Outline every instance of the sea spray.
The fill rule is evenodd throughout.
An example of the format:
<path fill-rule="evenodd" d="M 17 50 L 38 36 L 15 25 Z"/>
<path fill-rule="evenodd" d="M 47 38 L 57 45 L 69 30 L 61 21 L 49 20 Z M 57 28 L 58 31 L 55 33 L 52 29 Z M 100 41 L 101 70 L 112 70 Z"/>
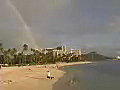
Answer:
<path fill-rule="evenodd" d="M 24 33 L 25 33 L 27 38 L 25 38 L 29 40 L 27 42 L 27 40 L 23 42 L 20 42 L 24 44 L 25 43 L 29 44 L 31 47 L 38 48 L 38 47 L 35 40 L 33 36 L 30 28 L 25 21 L 21 14 L 16 7 L 10 0 L 6 0 L 6 1 L 8 5 L 13 11 L 17 16 L 23 25 L 24 27 Z M 29 41 L 31 42 L 28 42 Z"/>

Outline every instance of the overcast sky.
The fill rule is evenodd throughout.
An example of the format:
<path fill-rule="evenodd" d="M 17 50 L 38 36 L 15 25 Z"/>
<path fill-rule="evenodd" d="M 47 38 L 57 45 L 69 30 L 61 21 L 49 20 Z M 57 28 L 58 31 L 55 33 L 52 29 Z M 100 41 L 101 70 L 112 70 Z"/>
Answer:
<path fill-rule="evenodd" d="M 120 49 L 120 0 L 0 0 L 0 39 L 2 40 L 4 47 L 20 47 L 23 43 L 27 43 L 32 46 L 34 47 L 34 45 L 38 46 L 42 48 L 45 47 L 55 47 L 58 45 L 68 45 L 69 47 L 76 48 L 85 48 L 89 49 L 93 48 L 96 50 L 100 49 L 99 50 L 103 52 L 105 52 L 109 54 L 112 52 L 116 53 L 116 54 L 120 52 L 116 49 Z M 29 30 L 26 30 L 24 23 L 25 24 L 29 27 Z"/>

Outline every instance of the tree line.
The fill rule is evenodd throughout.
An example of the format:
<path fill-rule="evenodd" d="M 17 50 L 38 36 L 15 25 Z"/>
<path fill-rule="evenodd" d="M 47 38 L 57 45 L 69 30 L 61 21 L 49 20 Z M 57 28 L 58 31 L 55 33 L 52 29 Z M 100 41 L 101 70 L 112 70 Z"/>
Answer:
<path fill-rule="evenodd" d="M 18 51 L 16 48 L 12 48 L 5 50 L 7 49 L 1 48 L 0 49 L 0 54 L 1 52 L 0 57 L 0 64 L 4 64 L 3 65 L 7 64 L 8 66 L 19 65 L 27 65 L 42 64 L 52 63 L 61 62 L 72 62 L 83 61 L 85 60 L 84 55 L 74 55 L 73 53 L 65 54 L 61 54 L 63 55 L 59 54 L 54 56 L 53 53 L 53 52 L 44 53 L 38 50 L 30 48 L 32 49 L 29 50 L 33 53 L 29 54 L 25 54 L 23 53 L 29 49 L 27 44 L 24 44 L 22 48 L 22 52 L 17 53 L 19 52 Z M 57 49 L 59 49 L 58 47 Z"/>

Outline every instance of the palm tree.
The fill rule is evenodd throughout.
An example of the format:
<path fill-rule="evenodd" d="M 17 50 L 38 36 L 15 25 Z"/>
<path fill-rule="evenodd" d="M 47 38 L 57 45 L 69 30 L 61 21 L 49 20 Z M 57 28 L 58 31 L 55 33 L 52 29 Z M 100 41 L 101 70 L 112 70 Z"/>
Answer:
<path fill-rule="evenodd" d="M 28 46 L 29 45 L 25 44 L 23 46 L 23 53 L 28 50 Z M 24 54 L 24 59 L 25 65 L 27 60 L 26 61 L 27 57 L 27 56 L 28 55 Z"/>
<path fill-rule="evenodd" d="M 9 54 L 10 56 L 10 49 L 6 50 L 3 51 L 4 57 L 4 64 L 9 64 L 7 65 L 11 64 L 11 60 Z"/>
<path fill-rule="evenodd" d="M 19 65 L 23 63 L 23 53 L 18 53 L 18 56 L 17 57 Z"/>
<path fill-rule="evenodd" d="M 3 53 L 4 51 L 4 49 L 2 48 L 0 48 L 0 52 Z"/>
<path fill-rule="evenodd" d="M 12 60 L 12 64 L 15 64 L 15 56 L 17 52 L 17 50 L 18 49 L 14 48 L 10 50 L 10 55 Z"/>
<path fill-rule="evenodd" d="M 28 50 L 28 46 L 29 45 L 25 44 L 23 46 L 23 51 L 24 51 Z"/>
<path fill-rule="evenodd" d="M 3 64 L 4 62 L 4 53 L 3 55 L 4 50 L 1 46 L 0 51 L 0 63 Z"/>

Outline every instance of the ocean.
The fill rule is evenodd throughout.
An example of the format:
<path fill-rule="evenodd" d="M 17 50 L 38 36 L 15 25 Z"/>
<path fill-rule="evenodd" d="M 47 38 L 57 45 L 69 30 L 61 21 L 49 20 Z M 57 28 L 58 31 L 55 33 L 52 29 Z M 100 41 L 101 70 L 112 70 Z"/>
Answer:
<path fill-rule="evenodd" d="M 60 80 L 53 85 L 53 90 L 120 90 L 120 61 L 102 61 L 100 62 L 96 62 L 88 64 L 79 65 L 71 66 L 65 66 L 65 67 L 61 69 L 67 73 L 61 78 L 60 79 Z"/>

